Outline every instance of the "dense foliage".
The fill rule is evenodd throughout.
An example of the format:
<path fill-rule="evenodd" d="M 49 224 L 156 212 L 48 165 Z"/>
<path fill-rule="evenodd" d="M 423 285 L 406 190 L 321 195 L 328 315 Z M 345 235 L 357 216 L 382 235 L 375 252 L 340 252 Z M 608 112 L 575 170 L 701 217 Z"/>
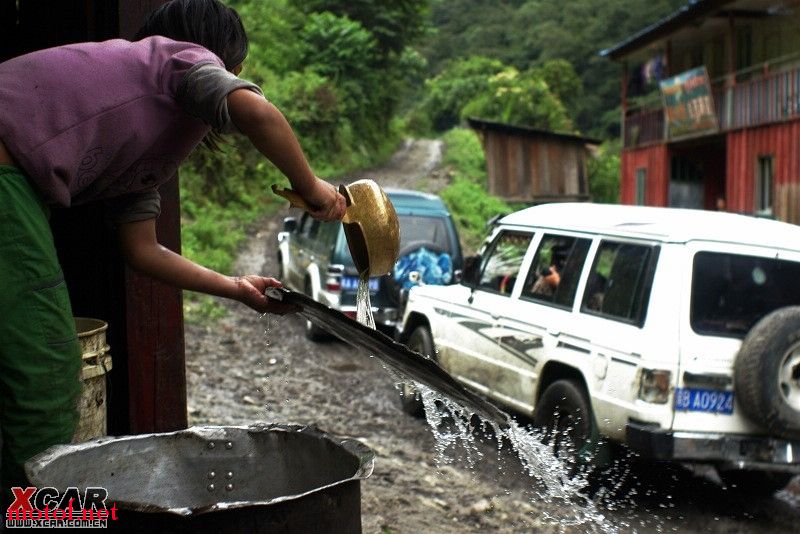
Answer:
<path fill-rule="evenodd" d="M 241 76 L 260 85 L 267 96 L 286 116 L 296 133 L 314 170 L 319 176 L 333 178 L 384 159 L 394 149 L 401 133 L 397 125 L 396 110 L 410 80 L 421 75 L 424 62 L 410 46 L 412 40 L 423 33 L 426 21 L 426 0 L 330 2 L 299 0 L 225 0 L 240 13 L 250 39 L 250 48 Z M 269 188 L 272 183 L 288 184 L 287 180 L 241 136 L 228 136 L 222 146 L 222 154 L 199 148 L 181 168 L 183 235 L 183 253 L 196 261 L 222 272 L 230 273 L 236 249 L 244 238 L 246 225 L 281 205 Z M 203 306 L 203 300 L 189 299 L 188 306 Z"/>
<path fill-rule="evenodd" d="M 558 92 L 580 131 L 591 136 L 605 138 L 618 136 L 619 66 L 606 58 L 599 56 L 598 52 L 619 42 L 681 6 L 687 0 L 655 0 L 647 1 L 613 0 L 491 0 L 431 0 L 432 21 L 435 29 L 422 49 L 432 73 L 442 72 L 451 61 L 477 55 L 495 59 L 524 71 L 556 59 L 568 62 L 579 75 L 582 86 L 578 92 Z"/>
<path fill-rule="evenodd" d="M 443 160 L 443 171 L 450 175 L 451 183 L 439 193 L 451 213 L 458 229 L 465 253 L 476 252 L 486 234 L 486 223 L 493 217 L 511 212 L 512 208 L 500 199 L 486 193 L 487 183 L 486 165 L 479 138 L 473 130 L 462 128 L 454 128 L 446 133 L 443 137 L 446 147 Z"/>
<path fill-rule="evenodd" d="M 250 51 L 241 76 L 261 85 L 267 97 L 281 109 L 293 127 L 317 175 L 334 178 L 385 159 L 405 133 L 437 133 L 447 142 L 446 167 L 454 179 L 442 193 L 460 226 L 467 250 L 479 245 L 487 218 L 512 209 L 486 193 L 486 170 L 481 146 L 473 132 L 458 127 L 470 116 L 614 140 L 618 135 L 619 66 L 597 54 L 599 50 L 614 44 L 681 5 L 686 0 L 605 0 L 370 0 L 225 0 L 240 12 L 250 38 Z M 232 135 L 223 145 L 223 154 L 200 150 L 182 167 L 183 246 L 187 256 L 222 272 L 230 272 L 235 251 L 244 237 L 244 228 L 281 204 L 268 189 L 272 183 L 287 183 L 285 178 L 244 139 Z M 595 200 L 610 202 L 618 200 L 619 144 L 613 142 L 605 144 L 589 165 L 591 191 Z"/>
<path fill-rule="evenodd" d="M 532 69 L 522 72 L 497 60 L 478 56 L 453 60 L 436 76 L 428 80 L 413 124 L 415 128 L 423 130 L 431 128 L 435 131 L 444 131 L 457 125 L 468 117 L 477 117 L 482 119 L 524 125 L 548 130 L 567 131 L 573 129 L 572 120 L 563 103 L 558 91 L 574 91 L 579 84 L 577 76 L 568 63 L 562 61 L 546 63 L 543 67 Z"/>
<path fill-rule="evenodd" d="M 619 203 L 620 185 L 620 149 L 619 142 L 615 140 L 604 143 L 599 149 L 597 154 L 588 161 L 588 175 L 591 196 L 594 202 L 609 203 Z"/>

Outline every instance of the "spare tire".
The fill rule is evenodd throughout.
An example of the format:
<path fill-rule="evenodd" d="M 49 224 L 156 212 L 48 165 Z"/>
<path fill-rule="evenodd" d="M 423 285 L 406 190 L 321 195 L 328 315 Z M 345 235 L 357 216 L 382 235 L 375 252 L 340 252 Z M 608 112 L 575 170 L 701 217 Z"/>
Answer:
<path fill-rule="evenodd" d="M 771 435 L 789 439 L 800 439 L 800 306 L 791 306 L 776 310 L 762 318 L 750 331 L 744 339 L 735 363 L 734 384 L 739 406 L 753 421 L 764 425 Z"/>

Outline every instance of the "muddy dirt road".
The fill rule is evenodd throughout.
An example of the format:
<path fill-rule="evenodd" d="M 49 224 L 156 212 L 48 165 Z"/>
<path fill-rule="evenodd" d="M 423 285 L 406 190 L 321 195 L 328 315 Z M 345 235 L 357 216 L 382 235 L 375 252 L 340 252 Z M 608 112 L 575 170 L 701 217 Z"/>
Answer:
<path fill-rule="evenodd" d="M 714 482 L 713 475 L 689 471 L 680 467 L 622 461 L 616 480 L 609 482 L 593 517 L 585 518 L 588 509 L 579 498 L 567 503 L 547 496 L 534 477 L 530 477 L 507 447 L 498 452 L 491 438 L 482 436 L 476 446 L 480 457 L 469 466 L 463 450 L 437 457 L 435 438 L 424 421 L 411 418 L 400 412 L 396 386 L 377 360 L 335 340 L 318 344 L 305 339 L 300 317 L 262 317 L 244 307 L 219 301 L 229 309 L 226 317 L 211 325 L 186 325 L 186 343 L 190 424 L 250 424 L 259 421 L 316 425 L 325 431 L 357 438 L 376 452 L 375 472 L 362 485 L 362 518 L 364 533 L 574 532 L 800 532 L 800 484 L 769 499 L 755 500 L 724 489 Z M 406 144 L 387 166 L 361 174 L 387 185 L 437 190 L 445 183 L 435 171 L 442 146 L 429 141 Z M 276 236 L 284 211 L 263 222 L 239 257 L 238 272 L 276 275 Z"/>

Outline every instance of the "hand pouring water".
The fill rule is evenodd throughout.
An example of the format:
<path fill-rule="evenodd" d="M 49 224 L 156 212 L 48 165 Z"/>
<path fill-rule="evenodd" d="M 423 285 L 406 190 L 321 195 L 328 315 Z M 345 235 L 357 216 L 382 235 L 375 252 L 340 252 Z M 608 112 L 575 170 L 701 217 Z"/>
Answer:
<path fill-rule="evenodd" d="M 393 205 L 383 190 L 372 180 L 364 179 L 339 187 L 339 192 L 345 197 L 347 205 L 346 211 L 342 220 L 350 252 L 357 270 L 362 277 L 381 275 L 391 272 L 397 259 L 400 241 L 398 218 Z M 280 189 L 273 184 L 273 192 L 287 199 L 292 206 L 308 210 L 308 206 L 299 194 L 289 189 Z"/>
<path fill-rule="evenodd" d="M 344 341 L 373 355 L 404 377 L 412 379 L 454 400 L 486 420 L 495 422 L 502 427 L 508 427 L 509 416 L 489 402 L 466 389 L 433 360 L 411 350 L 381 333 L 359 322 L 354 321 L 340 312 L 327 307 L 302 294 L 283 288 L 267 288 L 267 297 L 299 306 L 302 314 L 309 320 L 324 327 Z M 399 226 L 395 209 L 383 190 L 373 180 L 359 180 L 347 186 L 340 186 L 339 192 L 347 199 L 347 209 L 342 221 L 351 255 L 363 282 L 372 274 L 381 275 L 392 271 L 399 252 Z M 291 190 L 280 190 L 273 184 L 273 192 L 289 200 L 292 206 L 306 209 L 307 205 L 297 193 Z"/>

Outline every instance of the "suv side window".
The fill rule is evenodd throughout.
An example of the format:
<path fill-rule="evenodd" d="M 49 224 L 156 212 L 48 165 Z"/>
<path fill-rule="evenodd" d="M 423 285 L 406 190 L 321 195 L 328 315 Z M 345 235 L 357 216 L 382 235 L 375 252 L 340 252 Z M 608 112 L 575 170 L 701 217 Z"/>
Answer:
<path fill-rule="evenodd" d="M 320 221 L 313 219 L 306 211 L 302 216 L 298 226 L 298 234 L 304 237 L 313 239 L 315 237 L 320 225 Z"/>
<path fill-rule="evenodd" d="M 552 303 L 558 306 L 568 308 L 572 306 L 581 272 L 591 243 L 590 239 L 550 234 L 545 234 L 542 239 L 525 282 L 522 294 L 523 298 L 531 299 L 539 302 Z"/>
<path fill-rule="evenodd" d="M 654 246 L 608 241 L 603 240 L 599 245 L 585 291 L 581 311 L 631 323 L 642 326 L 651 288 L 658 248 Z"/>
<path fill-rule="evenodd" d="M 319 251 L 327 253 L 332 253 L 341 225 L 337 220 L 336 222 L 324 222 L 319 225 L 316 240 L 316 247 Z"/>
<path fill-rule="evenodd" d="M 516 232 L 502 232 L 492 244 L 491 249 L 483 262 L 481 277 L 478 284 L 478 288 L 484 290 L 502 294 L 511 294 L 520 269 L 522 261 L 532 238 L 531 234 Z"/>

